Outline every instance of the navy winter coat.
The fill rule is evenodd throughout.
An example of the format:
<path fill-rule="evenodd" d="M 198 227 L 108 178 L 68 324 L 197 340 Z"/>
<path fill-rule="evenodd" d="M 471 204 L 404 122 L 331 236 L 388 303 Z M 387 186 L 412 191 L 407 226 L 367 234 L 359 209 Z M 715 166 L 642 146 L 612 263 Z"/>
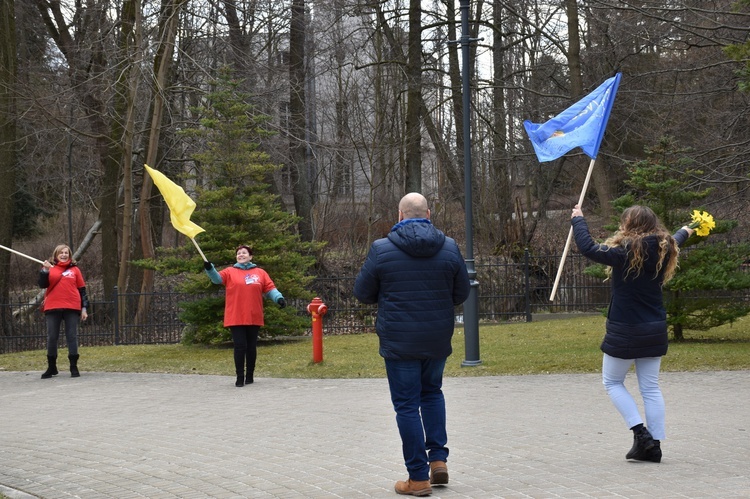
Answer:
<path fill-rule="evenodd" d="M 656 236 L 649 236 L 643 239 L 647 247 L 647 256 L 644 261 L 643 268 L 637 277 L 632 273 L 626 277 L 629 261 L 628 249 L 624 247 L 611 247 L 596 243 L 591 236 L 584 217 L 575 217 L 571 221 L 577 246 L 583 255 L 595 262 L 611 266 L 612 296 L 607 316 L 606 333 L 600 349 L 605 353 L 616 358 L 629 359 L 664 356 L 668 348 L 668 333 L 662 290 L 663 268 L 655 278 L 658 258 L 658 241 Z M 673 235 L 675 240 L 680 247 L 690 235 L 686 230 L 681 229 Z"/>
<path fill-rule="evenodd" d="M 470 285 L 465 262 L 455 241 L 433 226 L 429 219 L 407 219 L 394 226 L 386 238 L 378 239 L 372 244 L 366 260 L 355 281 L 354 294 L 359 301 L 370 304 L 378 303 L 376 329 L 380 342 L 380 355 L 387 359 L 403 360 L 420 359 L 445 359 L 452 353 L 451 343 L 454 327 L 454 307 L 464 302 L 469 296 Z"/>

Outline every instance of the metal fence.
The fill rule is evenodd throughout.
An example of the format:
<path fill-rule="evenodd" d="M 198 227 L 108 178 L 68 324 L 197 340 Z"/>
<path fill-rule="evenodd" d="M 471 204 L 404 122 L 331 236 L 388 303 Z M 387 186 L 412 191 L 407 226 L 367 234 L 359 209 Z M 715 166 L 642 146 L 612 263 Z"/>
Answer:
<path fill-rule="evenodd" d="M 531 321 L 533 313 L 588 312 L 602 310 L 608 304 L 610 291 L 608 283 L 584 274 L 583 270 L 587 264 L 584 258 L 577 254 L 568 255 L 555 299 L 552 303 L 549 298 L 560 260 L 560 255 L 535 256 L 527 251 L 518 262 L 504 257 L 493 257 L 477 259 L 475 266 L 479 283 L 479 320 L 484 323 L 516 321 Z M 90 296 L 89 319 L 79 327 L 79 343 L 83 346 L 179 343 L 186 324 L 180 320 L 180 303 L 197 299 L 197 296 L 166 290 L 147 294 L 135 293 L 118 293 L 115 288 L 112 301 L 106 301 L 96 296 Z M 311 291 L 326 303 L 328 311 L 323 320 L 325 335 L 374 332 L 376 306 L 360 304 L 352 295 L 356 275 L 330 275 L 317 277 L 310 286 Z M 2 331 L 0 335 L 0 353 L 46 348 L 46 329 L 44 316 L 36 309 L 30 311 L 28 303 L 0 304 Z M 301 315 L 307 316 L 306 307 L 309 302 L 302 300 L 289 300 L 289 304 Z M 124 311 L 147 310 L 138 317 L 127 315 Z M 462 322 L 463 312 L 462 307 L 456 307 L 457 322 Z M 148 307 L 138 307 L 139 302 L 148 302 Z M 310 335 L 310 330 L 299 332 Z"/>

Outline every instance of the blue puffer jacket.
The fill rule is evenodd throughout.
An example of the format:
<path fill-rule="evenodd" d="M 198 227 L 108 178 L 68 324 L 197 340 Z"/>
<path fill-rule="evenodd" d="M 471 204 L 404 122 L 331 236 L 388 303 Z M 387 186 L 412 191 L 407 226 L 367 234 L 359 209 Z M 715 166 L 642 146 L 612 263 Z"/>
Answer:
<path fill-rule="evenodd" d="M 354 296 L 363 303 L 378 303 L 376 329 L 380 342 L 380 355 L 387 359 L 403 360 L 418 359 L 445 359 L 452 353 L 451 343 L 454 327 L 454 306 L 461 304 L 468 298 L 470 288 L 468 275 L 464 260 L 455 241 L 434 227 L 428 219 L 407 219 L 394 226 L 388 236 L 373 243 L 366 260 L 355 281 Z"/>
<path fill-rule="evenodd" d="M 642 272 L 637 276 L 631 274 L 626 276 L 629 263 L 628 248 L 612 247 L 596 243 L 591 236 L 584 217 L 574 217 L 572 223 L 576 244 L 583 255 L 595 262 L 611 266 L 612 296 L 607 316 L 606 333 L 600 349 L 605 353 L 616 358 L 630 359 L 662 356 L 666 354 L 668 347 L 668 332 L 662 292 L 663 268 L 655 279 L 658 256 L 658 241 L 655 235 L 644 238 L 644 242 L 647 246 L 647 257 L 644 262 Z M 679 247 L 688 239 L 688 231 L 680 229 L 673 236 Z"/>

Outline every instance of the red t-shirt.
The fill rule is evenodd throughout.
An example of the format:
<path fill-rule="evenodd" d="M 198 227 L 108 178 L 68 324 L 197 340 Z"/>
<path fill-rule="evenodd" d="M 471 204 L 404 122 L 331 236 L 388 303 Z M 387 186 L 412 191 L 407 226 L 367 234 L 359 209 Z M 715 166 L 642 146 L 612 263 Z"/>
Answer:
<path fill-rule="evenodd" d="M 235 267 L 228 267 L 219 272 L 226 290 L 225 295 L 224 327 L 244 325 L 264 326 L 263 303 L 263 295 L 274 289 L 275 285 L 265 270 L 255 267 L 245 270 Z"/>
<path fill-rule="evenodd" d="M 77 266 L 73 266 L 68 262 L 59 262 L 49 269 L 49 285 L 45 290 L 44 306 L 43 310 L 46 311 L 57 309 L 64 309 L 81 310 L 82 306 L 82 302 L 79 288 L 85 287 L 85 283 L 81 271 Z"/>

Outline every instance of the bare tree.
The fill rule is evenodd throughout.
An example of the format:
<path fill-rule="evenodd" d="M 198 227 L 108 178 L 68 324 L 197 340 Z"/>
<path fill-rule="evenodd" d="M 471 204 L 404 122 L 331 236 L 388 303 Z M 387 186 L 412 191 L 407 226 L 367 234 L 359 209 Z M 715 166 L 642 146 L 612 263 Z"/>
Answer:
<path fill-rule="evenodd" d="M 517 242 L 507 237 L 506 224 L 511 219 L 512 209 L 512 190 L 510 186 L 510 169 L 508 163 L 508 115 L 506 105 L 506 93 L 504 89 L 504 83 L 506 79 L 506 66 L 505 34 L 503 29 L 493 29 L 492 50 L 493 70 L 492 110 L 492 146 L 491 157 L 489 161 L 489 171 L 490 189 L 486 189 L 483 198 L 489 200 L 485 205 L 488 209 L 484 211 L 484 217 L 485 234 L 490 235 L 496 242 L 513 244 Z M 506 24 L 505 17 L 507 12 L 500 0 L 493 0 L 492 5 L 492 18 L 494 26 L 500 28 Z"/>
<path fill-rule="evenodd" d="M 116 93 L 116 107 L 119 111 L 118 115 L 123 116 L 124 122 L 118 130 L 122 133 L 123 165 L 122 180 L 123 192 L 122 237 L 120 247 L 119 272 L 117 283 L 120 292 L 127 291 L 131 253 L 131 244 L 133 232 L 133 160 L 135 133 L 137 90 L 139 86 L 138 71 L 139 64 L 142 57 L 141 36 L 141 10 L 139 0 L 123 2 L 121 18 L 121 29 L 120 40 L 121 60 L 127 61 L 116 83 L 118 89 Z M 118 309 L 122 315 L 126 312 L 126 308 L 123 303 Z"/>
<path fill-rule="evenodd" d="M 581 48 L 579 26 L 579 16 L 577 0 L 565 0 L 565 9 L 568 26 L 568 45 L 566 53 L 570 78 L 571 96 L 574 102 L 583 96 L 584 92 L 581 58 Z M 612 215 L 612 210 L 610 205 L 611 199 L 608 179 L 604 163 L 599 161 L 599 167 L 592 170 L 592 180 L 598 196 L 600 208 L 605 216 Z M 608 77 L 612 75 L 599 75 L 599 79 L 603 80 L 603 76 Z"/>
<path fill-rule="evenodd" d="M 750 184 L 741 167 L 750 161 L 750 140 L 746 132 L 750 124 L 750 100 L 738 90 L 740 62 L 732 60 L 722 51 L 729 45 L 746 42 L 750 24 L 750 5 L 739 6 L 734 0 L 649 2 L 590 0 L 587 4 L 587 20 L 600 19 L 607 12 L 609 23 L 592 23 L 592 47 L 588 56 L 594 65 L 610 59 L 624 73 L 609 129 L 610 151 L 617 151 L 617 157 L 610 159 L 616 172 L 622 161 L 644 159 L 646 148 L 654 146 L 664 136 L 676 137 L 680 144 L 692 150 L 692 155 L 702 167 L 703 175 L 695 180 L 696 184 L 710 185 L 717 188 L 706 204 L 720 216 L 742 219 L 747 206 Z"/>
<path fill-rule="evenodd" d="M 150 122 L 148 144 L 146 155 L 146 164 L 156 167 L 166 98 L 165 93 L 168 86 L 175 41 L 178 31 L 180 10 L 187 0 L 163 0 L 159 24 L 159 43 L 154 61 L 153 88 L 153 98 Z M 139 215 L 139 221 L 142 253 L 144 258 L 151 259 L 155 258 L 150 204 L 152 199 L 153 183 L 149 175 L 144 172 L 140 198 Z M 154 270 L 146 269 L 143 274 L 143 279 L 141 285 L 141 296 L 136 314 L 136 322 L 143 322 L 148 315 L 150 301 L 149 297 L 154 287 Z"/>
<path fill-rule="evenodd" d="M 36 5 L 51 37 L 66 61 L 72 89 L 85 112 L 88 128 L 87 132 L 92 138 L 92 145 L 103 183 L 98 205 L 100 219 L 105 222 L 102 231 L 102 248 L 101 271 L 105 292 L 110 293 L 117 282 L 118 270 L 118 257 L 116 213 L 117 205 L 117 183 L 119 176 L 119 162 L 118 145 L 110 140 L 113 133 L 112 125 L 118 122 L 109 118 L 107 106 L 109 85 L 105 34 L 109 29 L 107 17 L 109 1 L 89 2 L 85 6 L 78 4 L 73 16 L 75 22 L 69 23 L 62 3 L 35 0 Z"/>

